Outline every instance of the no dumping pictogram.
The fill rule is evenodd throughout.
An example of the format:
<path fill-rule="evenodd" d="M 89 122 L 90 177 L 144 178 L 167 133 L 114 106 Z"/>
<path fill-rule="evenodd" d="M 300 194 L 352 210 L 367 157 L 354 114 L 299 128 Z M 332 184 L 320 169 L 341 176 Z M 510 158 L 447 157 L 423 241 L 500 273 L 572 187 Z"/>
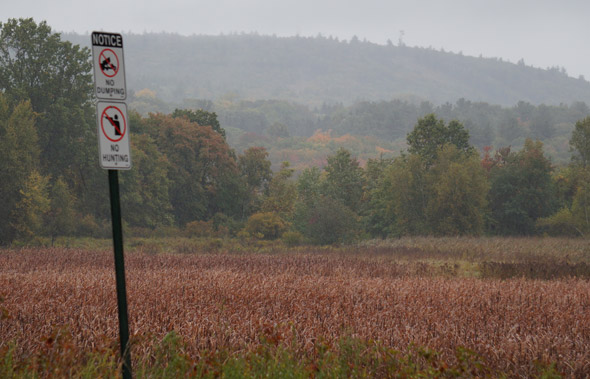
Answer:
<path fill-rule="evenodd" d="M 110 48 L 106 48 L 100 52 L 99 57 L 99 63 L 101 72 L 106 76 L 110 78 L 115 77 L 119 71 L 120 65 L 119 59 L 116 53 Z"/>
<path fill-rule="evenodd" d="M 110 105 L 105 108 L 102 113 L 100 117 L 100 121 L 102 133 L 109 141 L 114 142 L 118 142 L 122 140 L 125 135 L 127 128 L 127 124 L 124 113 L 116 106 Z"/>

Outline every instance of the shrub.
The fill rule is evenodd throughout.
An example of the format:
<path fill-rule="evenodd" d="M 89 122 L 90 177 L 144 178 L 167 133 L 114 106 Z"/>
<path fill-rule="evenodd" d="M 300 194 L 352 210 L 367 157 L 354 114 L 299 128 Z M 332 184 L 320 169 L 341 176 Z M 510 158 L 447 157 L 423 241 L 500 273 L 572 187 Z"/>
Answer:
<path fill-rule="evenodd" d="M 575 263 L 561 262 L 483 262 L 479 265 L 479 269 L 483 278 L 497 278 L 501 279 L 520 278 L 547 280 L 562 278 L 574 277 L 587 279 L 590 278 L 590 265 L 584 262 Z"/>
<path fill-rule="evenodd" d="M 157 241 L 153 239 L 141 239 L 134 242 L 131 246 L 135 249 L 141 251 L 144 253 L 152 255 L 158 254 L 163 252 L 164 250 L 161 244 Z"/>
<path fill-rule="evenodd" d="M 155 228 L 153 231 L 152 237 L 154 238 L 173 237 L 181 237 L 183 232 L 182 230 L 174 226 L 162 226 Z"/>
<path fill-rule="evenodd" d="M 541 232 L 553 236 L 579 236 L 583 234 L 570 209 L 566 207 L 551 216 L 539 219 L 536 224 L 537 229 Z"/>
<path fill-rule="evenodd" d="M 216 213 L 211 220 L 213 224 L 213 228 L 216 232 L 217 236 L 222 237 L 220 236 L 236 235 L 243 225 L 232 218 L 222 213 Z"/>
<path fill-rule="evenodd" d="M 350 242 L 358 236 L 359 229 L 358 216 L 349 208 L 338 201 L 328 197 L 321 197 L 307 204 L 300 204 L 295 213 L 295 226 L 311 243 L 319 245 L 325 245 Z"/>
<path fill-rule="evenodd" d="M 205 251 L 210 252 L 212 252 L 217 251 L 223 247 L 223 240 L 219 238 L 214 238 L 210 239 L 207 239 L 205 247 Z"/>
<path fill-rule="evenodd" d="M 76 225 L 75 229 L 74 234 L 79 237 L 84 236 L 88 237 L 103 238 L 107 238 L 111 237 L 111 229 L 110 220 L 106 221 L 100 221 L 96 220 L 94 216 L 90 215 L 85 215 L 83 216 L 79 215 L 76 219 Z"/>
<path fill-rule="evenodd" d="M 184 232 L 185 232 L 186 237 L 192 238 L 193 237 L 208 237 L 214 235 L 213 224 L 211 221 L 193 221 L 186 224 Z"/>
<path fill-rule="evenodd" d="M 282 236 L 282 240 L 287 246 L 291 247 L 295 246 L 300 245 L 303 239 L 303 235 L 300 233 L 296 231 L 286 231 Z"/>
<path fill-rule="evenodd" d="M 244 229 L 248 234 L 259 239 L 272 240 L 279 238 L 285 230 L 287 226 L 285 222 L 280 217 L 278 214 L 271 212 L 254 213 L 248 220 Z"/>

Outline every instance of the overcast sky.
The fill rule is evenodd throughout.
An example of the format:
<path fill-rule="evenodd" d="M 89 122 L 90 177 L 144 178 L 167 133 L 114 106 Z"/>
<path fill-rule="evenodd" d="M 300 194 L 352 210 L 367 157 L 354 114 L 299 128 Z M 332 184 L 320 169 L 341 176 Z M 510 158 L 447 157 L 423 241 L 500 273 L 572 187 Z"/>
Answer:
<path fill-rule="evenodd" d="M 64 0 L 5 0 L 1 6 L 0 20 L 5 22 L 9 18 L 32 17 L 37 21 L 45 20 L 56 31 L 85 33 L 97 30 L 126 33 L 167 32 L 185 35 L 242 32 L 255 32 L 280 36 L 313 36 L 320 34 L 347 40 L 354 36 L 381 44 L 390 39 L 396 44 L 403 33 L 403 42 L 408 46 L 432 47 L 474 56 L 497 57 L 513 62 L 523 59 L 527 65 L 544 68 L 556 66 L 565 67 L 570 76 L 577 77 L 582 74 L 590 80 L 590 0 L 392 0 L 127 0 L 112 1 Z"/>

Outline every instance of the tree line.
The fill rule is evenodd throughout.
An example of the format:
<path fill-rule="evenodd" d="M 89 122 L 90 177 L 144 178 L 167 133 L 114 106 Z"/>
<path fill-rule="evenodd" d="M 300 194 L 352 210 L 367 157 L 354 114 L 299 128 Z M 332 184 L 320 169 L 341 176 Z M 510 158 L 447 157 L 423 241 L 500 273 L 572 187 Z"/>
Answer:
<path fill-rule="evenodd" d="M 216 101 L 189 98 L 177 103 L 167 103 L 157 97 L 155 91 L 143 89 L 130 96 L 129 106 L 146 116 L 151 112 L 171 113 L 176 108 L 201 109 L 216 113 L 227 132 L 230 145 L 240 152 L 253 145 L 263 145 L 270 151 L 274 167 L 281 163 L 274 158 L 277 151 L 298 149 L 310 137 L 319 131 L 330 134 L 336 138 L 348 135 L 355 137 L 375 137 L 390 144 L 405 145 L 405 137 L 412 129 L 417 119 L 432 113 L 446 120 L 458 119 L 470 133 L 470 142 L 480 150 L 487 146 L 511 146 L 522 149 L 526 138 L 538 139 L 544 143 L 547 152 L 555 162 L 566 165 L 570 157 L 568 142 L 576 122 L 590 115 L 590 109 L 585 102 L 578 101 L 568 105 L 535 105 L 522 100 L 512 106 L 508 107 L 461 99 L 455 102 L 436 105 L 428 102 L 399 99 L 388 101 L 359 101 L 351 105 L 335 104 L 324 104 L 318 108 L 281 100 L 258 100 L 254 101 L 228 96 Z M 348 146 L 354 154 L 361 155 L 369 147 L 362 144 L 358 149 Z M 313 161 L 302 155 L 301 160 Z"/>
<path fill-rule="evenodd" d="M 265 147 L 251 146 L 239 154 L 228 146 L 226 132 L 215 112 L 202 109 L 177 109 L 167 114 L 157 113 L 145 116 L 130 110 L 131 144 L 134 167 L 120 176 L 124 223 L 135 232 L 173 231 L 191 235 L 235 236 L 246 239 L 283 239 L 289 243 L 342 243 L 367 238 L 413 235 L 529 235 L 538 233 L 584 235 L 590 230 L 590 172 L 587 167 L 590 157 L 590 117 L 577 121 L 569 143 L 574 153 L 571 165 L 557 169 L 546 156 L 542 142 L 527 139 L 519 151 L 509 148 L 479 150 L 471 145 L 469 131 L 459 120 L 446 121 L 432 113 L 420 117 L 406 137 L 408 149 L 398 157 L 370 159 L 364 167 L 352 153 L 344 148 L 327 157 L 326 166 L 306 168 L 297 177 L 287 161 L 274 173 Z M 66 235 L 107 236 L 109 215 L 106 173 L 98 167 L 96 148 L 96 117 L 92 95 L 90 50 L 62 41 L 46 24 L 27 19 L 0 23 L 0 204 L 0 244 Z"/>

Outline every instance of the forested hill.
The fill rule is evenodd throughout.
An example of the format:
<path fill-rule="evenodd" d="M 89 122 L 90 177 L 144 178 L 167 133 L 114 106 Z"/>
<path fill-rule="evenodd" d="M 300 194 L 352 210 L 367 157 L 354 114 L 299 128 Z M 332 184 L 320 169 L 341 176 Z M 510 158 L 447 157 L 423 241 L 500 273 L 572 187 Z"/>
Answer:
<path fill-rule="evenodd" d="M 537 104 L 569 104 L 575 101 L 590 103 L 590 83 L 582 78 L 571 78 L 560 68 L 543 69 L 527 66 L 522 62 L 516 64 L 493 58 L 478 58 L 426 48 L 375 44 L 358 40 L 344 41 L 319 36 L 314 38 L 296 37 L 289 38 L 241 34 L 214 36 L 184 36 L 163 33 L 159 34 L 125 34 L 125 58 L 128 88 L 132 91 L 146 88 L 156 91 L 158 97 L 168 101 L 178 101 L 188 98 L 215 99 L 232 94 L 244 99 L 283 99 L 311 105 L 341 102 L 349 104 L 359 100 L 390 100 L 396 98 L 417 98 L 438 104 L 455 101 L 461 98 L 509 106 L 521 101 Z M 89 35 L 63 34 L 63 38 L 87 47 L 91 41 Z"/>

